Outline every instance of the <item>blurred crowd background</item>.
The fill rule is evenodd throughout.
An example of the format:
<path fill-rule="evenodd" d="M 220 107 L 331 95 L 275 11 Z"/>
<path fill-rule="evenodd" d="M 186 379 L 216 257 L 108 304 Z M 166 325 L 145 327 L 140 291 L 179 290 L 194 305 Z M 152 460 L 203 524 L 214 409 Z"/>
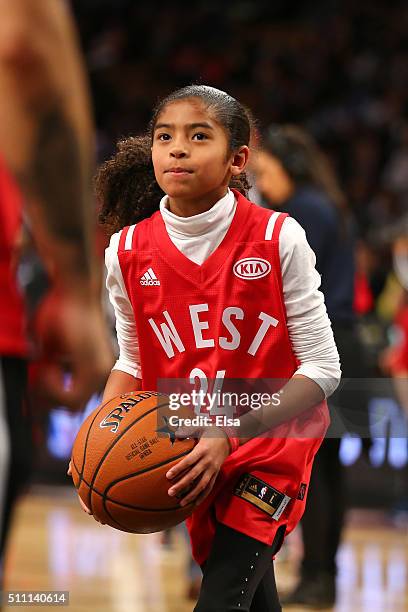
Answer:
<path fill-rule="evenodd" d="M 100 159 L 109 155 L 117 138 L 125 134 L 143 132 L 149 120 L 152 107 L 158 98 L 189 82 L 204 82 L 226 90 L 251 108 L 261 128 L 273 122 L 287 122 L 301 124 L 310 130 L 330 156 L 358 220 L 362 236 L 368 236 L 370 231 L 395 221 L 408 208 L 408 41 L 406 35 L 408 24 L 408 5 L 404 2 L 358 1 L 316 1 L 311 3 L 258 0 L 213 1 L 135 2 L 131 0 L 74 0 L 73 4 L 89 71 L 95 107 Z"/>

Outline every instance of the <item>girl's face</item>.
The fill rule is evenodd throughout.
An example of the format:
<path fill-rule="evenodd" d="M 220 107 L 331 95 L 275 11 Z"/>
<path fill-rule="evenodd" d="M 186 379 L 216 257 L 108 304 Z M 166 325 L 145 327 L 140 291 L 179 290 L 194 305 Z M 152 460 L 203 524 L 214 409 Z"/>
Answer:
<path fill-rule="evenodd" d="M 269 203 L 275 206 L 282 206 L 290 197 L 294 190 L 294 184 L 278 159 L 272 155 L 264 151 L 260 151 L 256 155 L 252 164 L 256 179 L 256 185 L 258 190 L 266 199 Z"/>
<path fill-rule="evenodd" d="M 206 202 L 212 205 L 225 194 L 232 174 L 239 174 L 245 167 L 248 155 L 248 147 L 242 147 L 243 153 L 229 154 L 227 134 L 224 129 L 198 99 L 185 99 L 168 104 L 159 115 L 153 132 L 152 158 L 156 179 L 160 187 L 170 197 L 170 203 L 178 201 L 196 205 L 203 209 Z"/>

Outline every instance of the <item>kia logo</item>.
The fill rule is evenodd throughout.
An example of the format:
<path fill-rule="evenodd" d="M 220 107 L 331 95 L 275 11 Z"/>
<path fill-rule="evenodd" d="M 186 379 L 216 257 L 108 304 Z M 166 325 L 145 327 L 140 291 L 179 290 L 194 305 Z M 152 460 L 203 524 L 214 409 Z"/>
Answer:
<path fill-rule="evenodd" d="M 239 278 L 249 280 L 261 278 L 266 276 L 271 270 L 271 264 L 267 261 L 263 259 L 250 257 L 242 259 L 235 263 L 233 269 L 234 274 Z"/>

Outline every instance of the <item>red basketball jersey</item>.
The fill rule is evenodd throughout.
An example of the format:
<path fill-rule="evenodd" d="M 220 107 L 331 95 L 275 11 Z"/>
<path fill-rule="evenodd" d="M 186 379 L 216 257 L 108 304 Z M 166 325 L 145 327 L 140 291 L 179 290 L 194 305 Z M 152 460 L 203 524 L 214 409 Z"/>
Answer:
<path fill-rule="evenodd" d="M 21 226 L 22 195 L 0 156 L 0 301 L 1 305 L 0 328 L 0 355 L 23 356 L 27 353 L 27 342 L 25 336 L 25 322 L 23 300 L 18 290 L 13 265 L 13 255 L 16 243 Z"/>
<path fill-rule="evenodd" d="M 118 256 L 127 292 L 133 308 L 138 335 L 142 373 L 142 389 L 156 390 L 159 379 L 186 379 L 193 384 L 200 378 L 201 385 L 221 384 L 236 379 L 289 379 L 298 368 L 288 333 L 282 287 L 279 251 L 279 234 L 286 216 L 257 206 L 235 191 L 237 206 L 232 223 L 220 245 L 202 265 L 195 264 L 180 252 L 169 237 L 160 212 L 136 225 L 122 230 L 119 245 Z M 188 522 L 195 558 L 201 564 L 209 554 L 216 520 L 268 544 L 272 543 L 277 527 L 284 523 L 290 532 L 303 514 L 305 489 L 309 480 L 312 461 L 328 425 L 327 406 L 324 402 L 307 414 L 274 430 L 274 437 L 267 435 L 250 440 L 229 456 L 222 467 L 211 495 L 197 508 Z"/>

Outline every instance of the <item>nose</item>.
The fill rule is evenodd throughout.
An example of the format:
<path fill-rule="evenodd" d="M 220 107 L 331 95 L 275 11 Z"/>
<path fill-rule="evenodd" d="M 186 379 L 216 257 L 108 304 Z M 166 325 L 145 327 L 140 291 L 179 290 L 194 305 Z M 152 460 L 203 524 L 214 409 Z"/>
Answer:
<path fill-rule="evenodd" d="M 173 141 L 172 146 L 170 150 L 170 156 L 176 159 L 179 159 L 184 158 L 188 156 L 188 150 L 184 143 L 182 139 L 178 139 Z"/>
<path fill-rule="evenodd" d="M 178 159 L 185 158 L 187 155 L 187 153 L 183 148 L 179 147 L 174 147 L 172 151 L 170 153 L 171 157 Z"/>

